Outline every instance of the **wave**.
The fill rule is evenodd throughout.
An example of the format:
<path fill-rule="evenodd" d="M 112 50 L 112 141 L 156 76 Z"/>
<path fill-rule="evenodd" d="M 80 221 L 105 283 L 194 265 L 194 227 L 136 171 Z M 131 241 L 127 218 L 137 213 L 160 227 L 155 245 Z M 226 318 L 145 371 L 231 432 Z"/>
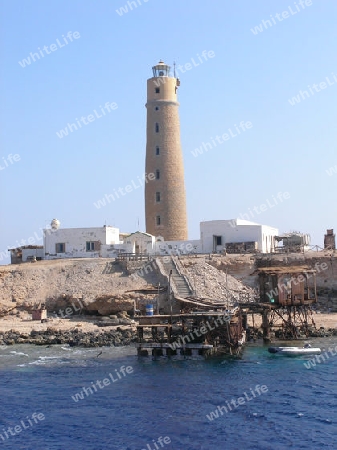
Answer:
<path fill-rule="evenodd" d="M 22 352 L 11 351 L 10 353 L 13 354 L 20 356 L 26 356 L 28 357 L 29 355 Z"/>

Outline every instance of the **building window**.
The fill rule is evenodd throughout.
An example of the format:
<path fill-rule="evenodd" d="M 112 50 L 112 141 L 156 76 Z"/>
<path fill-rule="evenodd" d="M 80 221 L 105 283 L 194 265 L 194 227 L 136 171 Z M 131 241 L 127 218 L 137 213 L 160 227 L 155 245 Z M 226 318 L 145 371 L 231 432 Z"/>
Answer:
<path fill-rule="evenodd" d="M 155 132 L 158 133 L 159 133 L 159 125 L 157 122 L 155 125 Z"/>
<path fill-rule="evenodd" d="M 155 88 L 155 92 L 156 94 L 160 93 L 160 88 L 158 87 Z"/>
<path fill-rule="evenodd" d="M 160 179 L 160 172 L 157 168 L 156 173 L 156 178 L 157 180 Z"/>
<path fill-rule="evenodd" d="M 157 145 L 156 150 L 156 155 L 158 156 L 160 153 L 160 149 Z"/>
<path fill-rule="evenodd" d="M 222 236 L 216 236 L 216 245 L 220 245 L 218 246 L 222 245 Z"/>
<path fill-rule="evenodd" d="M 55 245 L 56 253 L 65 253 L 65 243 L 56 243 Z"/>
<path fill-rule="evenodd" d="M 156 225 L 161 225 L 161 218 L 158 214 L 158 216 L 156 216 Z"/>
<path fill-rule="evenodd" d="M 160 202 L 161 201 L 161 197 L 160 192 L 156 192 L 156 202 Z"/>
<path fill-rule="evenodd" d="M 95 249 L 95 242 L 91 241 L 87 241 L 86 244 L 86 250 L 87 252 L 94 251 Z"/>
<path fill-rule="evenodd" d="M 156 105 L 155 110 L 158 111 L 159 109 L 158 105 L 157 107 Z"/>

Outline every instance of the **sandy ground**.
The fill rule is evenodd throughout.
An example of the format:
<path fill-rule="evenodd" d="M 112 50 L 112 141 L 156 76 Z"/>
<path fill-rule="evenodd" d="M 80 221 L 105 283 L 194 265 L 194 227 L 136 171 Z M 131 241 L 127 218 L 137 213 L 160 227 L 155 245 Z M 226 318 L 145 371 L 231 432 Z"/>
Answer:
<path fill-rule="evenodd" d="M 337 328 L 337 313 L 324 314 L 322 313 L 314 313 L 312 317 L 316 325 L 316 328 L 325 327 L 326 329 L 333 328 Z M 261 316 L 257 314 L 255 315 L 254 316 L 254 322 L 255 326 L 261 326 L 261 321 L 262 323 Z M 249 325 L 252 325 L 252 318 L 253 317 L 249 316 L 248 321 Z"/>
<path fill-rule="evenodd" d="M 29 319 L 23 319 L 12 316 L 0 319 L 0 332 L 5 332 L 11 330 L 18 331 L 22 333 L 29 333 L 33 330 L 40 331 L 47 330 L 47 328 L 54 328 L 58 330 L 72 330 L 77 329 L 86 332 L 102 332 L 116 329 L 116 326 L 108 327 L 99 327 L 93 323 L 97 318 L 95 320 L 82 318 L 79 320 L 75 318 L 65 319 L 51 319 L 46 323 L 42 323 L 39 321 L 33 321 Z M 317 328 L 321 327 L 330 328 L 337 328 L 337 313 L 324 314 L 314 313 L 313 318 Z M 255 314 L 254 318 L 255 326 L 261 326 L 261 316 Z M 130 326 L 123 326 L 119 325 L 120 328 L 129 330 Z M 252 325 L 252 320 L 250 315 L 249 318 L 249 324 Z"/>
<path fill-rule="evenodd" d="M 11 330 L 29 334 L 32 330 L 39 331 L 47 330 L 47 328 L 54 328 L 58 330 L 64 330 L 64 331 L 77 329 L 83 332 L 104 332 L 114 330 L 118 327 L 122 329 L 130 329 L 130 326 L 122 325 L 107 327 L 99 327 L 92 322 L 97 322 L 97 320 L 88 319 L 88 320 L 82 318 L 79 320 L 75 318 L 68 319 L 64 318 L 56 319 L 49 319 L 49 321 L 45 323 L 41 323 L 40 321 L 33 321 L 29 319 L 22 319 L 12 316 L 11 317 L 1 318 L 0 321 L 0 333 Z"/>

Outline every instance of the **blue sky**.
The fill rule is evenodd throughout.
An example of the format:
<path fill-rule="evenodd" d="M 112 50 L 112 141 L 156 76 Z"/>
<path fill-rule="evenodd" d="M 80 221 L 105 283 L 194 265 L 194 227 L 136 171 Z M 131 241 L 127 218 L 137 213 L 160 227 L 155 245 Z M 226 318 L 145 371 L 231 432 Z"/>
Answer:
<path fill-rule="evenodd" d="M 143 188 L 139 188 L 99 209 L 93 206 L 99 199 L 143 175 L 145 162 L 146 80 L 152 76 L 152 66 L 162 59 L 169 64 L 185 65 L 191 62 L 192 68 L 179 73 L 181 84 L 179 91 L 182 149 L 184 153 L 189 238 L 199 238 L 199 221 L 242 217 L 256 207 L 251 220 L 279 228 L 280 232 L 295 230 L 311 234 L 312 244 L 323 245 L 323 236 L 327 228 L 337 228 L 335 197 L 337 180 L 336 134 L 337 66 L 335 46 L 337 39 L 336 19 L 337 3 L 333 0 L 318 1 L 280 0 L 274 3 L 263 1 L 185 0 L 179 3 L 168 0 L 137 0 L 131 10 L 124 0 L 99 1 L 28 1 L 2 1 L 2 60 L 1 76 L 2 116 L 0 162 L 1 218 L 0 252 L 35 234 L 36 239 L 53 218 L 59 218 L 62 227 L 82 227 L 114 225 L 124 232 L 145 228 Z M 196 157 L 192 151 L 243 122 L 251 121 L 252 127 Z M 57 134 L 76 119 L 89 116 L 95 110 L 94 120 L 60 139 Z M 193 66 L 203 51 L 213 51 L 215 56 Z M 104 115 L 99 112 L 108 101 L 119 106 Z M 26 65 L 23 60 L 40 49 L 43 55 Z M 288 198 L 276 204 L 273 198 L 288 192 Z M 264 211 L 260 210 L 260 204 L 268 204 Z M 72 42 L 66 35 L 71 32 Z"/>

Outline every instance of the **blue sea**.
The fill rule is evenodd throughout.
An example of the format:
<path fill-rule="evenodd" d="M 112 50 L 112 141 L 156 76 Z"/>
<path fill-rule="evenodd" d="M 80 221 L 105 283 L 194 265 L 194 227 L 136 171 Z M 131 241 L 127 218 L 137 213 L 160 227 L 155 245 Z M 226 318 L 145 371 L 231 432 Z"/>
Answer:
<path fill-rule="evenodd" d="M 309 357 L 287 357 L 269 354 L 261 342 L 246 346 L 240 360 L 167 359 L 137 358 L 135 348 L 72 348 L 65 346 L 39 347 L 30 345 L 0 346 L 0 379 L 1 387 L 0 446 L 5 449 L 48 450 L 181 450 L 256 449 L 260 450 L 295 449 L 337 449 L 337 356 L 330 355 L 314 367 L 307 368 Z M 312 340 L 312 344 L 326 349 L 337 347 L 337 337 Z"/>

